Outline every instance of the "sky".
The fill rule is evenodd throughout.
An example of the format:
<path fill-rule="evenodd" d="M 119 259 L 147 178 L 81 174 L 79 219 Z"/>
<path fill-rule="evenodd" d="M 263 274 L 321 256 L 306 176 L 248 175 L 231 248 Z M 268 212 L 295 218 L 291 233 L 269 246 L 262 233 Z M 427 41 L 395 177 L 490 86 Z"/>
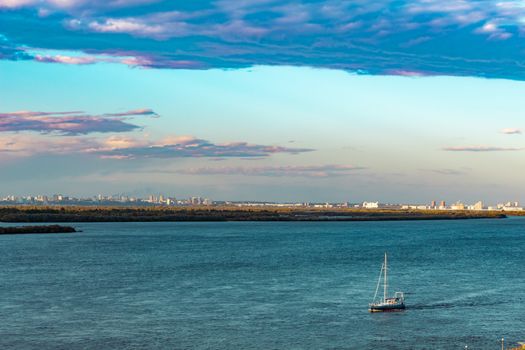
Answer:
<path fill-rule="evenodd" d="M 154 192 L 179 197 L 199 195 L 217 200 L 308 201 L 366 201 L 425 203 L 435 200 L 474 202 L 525 201 L 525 153 L 523 97 L 525 93 L 525 4 L 521 1 L 432 1 L 253 0 L 181 1 L 140 0 L 0 0 L 0 196 L 61 193 L 70 195 L 125 194 L 142 197 Z"/>

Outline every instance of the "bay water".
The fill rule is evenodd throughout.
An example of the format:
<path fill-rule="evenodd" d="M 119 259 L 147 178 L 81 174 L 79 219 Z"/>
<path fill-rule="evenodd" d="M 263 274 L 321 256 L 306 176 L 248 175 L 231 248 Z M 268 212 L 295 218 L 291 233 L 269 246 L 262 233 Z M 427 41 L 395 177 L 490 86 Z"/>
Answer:
<path fill-rule="evenodd" d="M 502 336 L 508 345 L 525 340 L 525 218 L 509 218 L 498 220 L 404 221 L 388 222 L 257 222 L 183 223 L 80 223 L 72 225 L 83 232 L 72 234 L 26 235 L 0 236 L 0 348 L 7 349 L 405 349 L 500 349 Z M 384 252 L 388 252 L 390 292 L 405 291 L 407 310 L 403 312 L 370 314 L 366 310 L 375 290 Z"/>

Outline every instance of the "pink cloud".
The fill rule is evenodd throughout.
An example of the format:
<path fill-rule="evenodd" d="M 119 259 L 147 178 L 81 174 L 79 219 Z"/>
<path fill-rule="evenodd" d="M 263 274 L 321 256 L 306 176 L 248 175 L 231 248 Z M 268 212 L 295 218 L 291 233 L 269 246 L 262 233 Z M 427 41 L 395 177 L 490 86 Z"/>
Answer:
<path fill-rule="evenodd" d="M 115 135 L 107 138 L 102 138 L 67 136 L 59 138 L 40 135 L 0 135 L 0 154 L 4 155 L 27 156 L 42 154 L 54 154 L 58 155 L 71 154 L 86 154 L 105 159 L 109 159 L 172 158 L 264 158 L 277 153 L 295 154 L 313 151 L 312 149 L 289 148 L 263 145 L 251 144 L 244 142 L 235 142 L 224 144 L 216 144 L 209 141 L 190 136 L 178 137 L 174 136 L 163 140 L 152 141 L 145 138 L 138 138 Z"/>
<path fill-rule="evenodd" d="M 190 60 L 164 59 L 155 59 L 151 57 L 143 56 L 132 56 L 133 53 L 121 51 L 114 52 L 109 51 L 97 55 L 69 56 L 67 55 L 44 55 L 38 54 L 33 56 L 32 59 L 38 62 L 45 63 L 55 63 L 71 65 L 87 65 L 99 63 L 109 63 L 124 64 L 131 67 L 152 68 L 163 68 L 186 69 L 198 69 L 203 68 L 202 63 Z"/>
<path fill-rule="evenodd" d="M 85 56 L 80 56 L 80 57 L 60 55 L 50 56 L 36 55 L 34 58 L 35 61 L 47 63 L 58 63 L 74 65 L 82 65 L 93 64 L 102 61 L 101 59 L 95 57 Z"/>
<path fill-rule="evenodd" d="M 275 146 L 252 144 L 246 142 L 216 143 L 190 136 L 184 136 L 180 137 L 169 137 L 158 141 L 108 149 L 100 149 L 95 152 L 98 156 L 124 159 L 147 158 L 220 158 L 224 157 L 229 158 L 242 158 L 267 157 L 273 154 L 280 153 L 296 154 L 313 151 L 312 149 Z"/>
<path fill-rule="evenodd" d="M 57 138 L 50 138 L 38 135 L 37 136 L 31 135 L 0 135 L 0 155 L 10 157 L 27 157 L 42 154 L 50 154 L 61 155 L 81 153 L 87 150 L 97 149 L 100 146 L 97 140 L 90 138 L 67 137 Z"/>

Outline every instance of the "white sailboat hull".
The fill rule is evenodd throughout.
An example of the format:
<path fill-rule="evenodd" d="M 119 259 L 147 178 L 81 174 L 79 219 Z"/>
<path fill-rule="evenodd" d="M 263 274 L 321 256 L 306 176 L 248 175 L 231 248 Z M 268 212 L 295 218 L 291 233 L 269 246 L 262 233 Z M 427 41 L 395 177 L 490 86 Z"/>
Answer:
<path fill-rule="evenodd" d="M 405 309 L 404 298 L 404 293 L 400 292 L 395 293 L 394 297 L 388 297 L 387 288 L 388 285 L 387 280 L 387 255 L 385 252 L 384 262 L 382 266 L 377 285 L 376 290 L 374 297 L 374 301 L 369 306 L 369 312 L 376 312 L 399 311 Z M 377 301 L 376 297 L 378 292 L 382 276 L 384 278 L 383 283 L 383 298 Z"/>
<path fill-rule="evenodd" d="M 369 312 L 381 312 L 396 311 L 400 311 L 405 309 L 405 305 L 404 302 L 399 302 L 397 303 L 383 303 L 371 304 L 369 308 Z"/>

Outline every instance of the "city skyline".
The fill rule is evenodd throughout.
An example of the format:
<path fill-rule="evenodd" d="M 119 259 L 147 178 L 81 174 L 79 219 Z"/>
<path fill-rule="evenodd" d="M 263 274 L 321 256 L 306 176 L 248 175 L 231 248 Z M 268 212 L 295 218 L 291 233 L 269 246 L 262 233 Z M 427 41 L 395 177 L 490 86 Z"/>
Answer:
<path fill-rule="evenodd" d="M 474 210 L 523 211 L 519 201 L 508 201 L 495 204 L 487 204 L 482 199 L 470 204 L 460 200 L 449 202 L 445 200 L 433 200 L 428 203 L 390 203 L 377 201 L 347 200 L 342 202 L 288 201 L 287 202 L 251 200 L 219 199 L 212 200 L 208 197 L 194 196 L 187 197 L 162 193 L 155 193 L 143 197 L 124 194 L 100 194 L 82 197 L 63 194 L 55 194 L 51 195 L 39 194 L 14 195 L 0 196 L 0 203 L 11 205 L 74 205 L 78 206 L 103 205 L 127 205 L 138 206 L 145 205 L 178 206 L 194 206 L 231 205 L 244 207 L 257 206 L 307 207 L 322 208 L 352 208 L 375 209 L 405 209 L 425 210 L 429 209 L 446 210 Z"/>
<path fill-rule="evenodd" d="M 525 147 L 522 97 L 525 93 L 525 77 L 521 69 L 525 8 L 515 1 L 503 2 L 424 1 L 393 3 L 289 2 L 283 4 L 273 1 L 235 2 L 228 0 L 190 4 L 143 0 L 129 2 L 0 0 L 0 193 L 22 195 L 28 193 L 70 193 L 76 197 L 100 193 L 127 193 L 136 197 L 154 193 L 178 193 L 186 198 L 198 192 L 211 197 L 238 200 L 340 202 L 353 199 L 401 203 L 426 203 L 438 197 L 475 203 L 480 197 L 491 203 L 525 199 L 525 185 L 522 180 Z"/>

